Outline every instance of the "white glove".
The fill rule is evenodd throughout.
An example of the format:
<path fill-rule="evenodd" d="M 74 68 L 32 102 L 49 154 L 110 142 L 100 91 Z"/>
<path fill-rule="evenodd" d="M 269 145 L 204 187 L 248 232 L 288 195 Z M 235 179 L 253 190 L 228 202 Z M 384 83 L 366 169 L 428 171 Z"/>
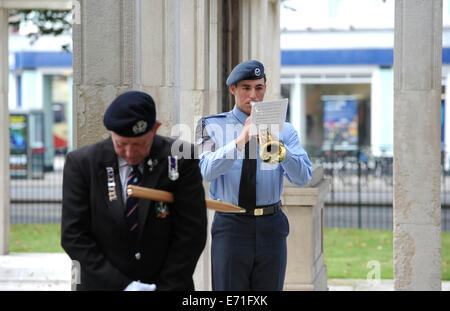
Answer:
<path fill-rule="evenodd" d="M 150 284 L 142 283 L 139 281 L 133 281 L 123 290 L 126 291 L 155 291 L 156 289 L 156 285 L 154 284 Z"/>

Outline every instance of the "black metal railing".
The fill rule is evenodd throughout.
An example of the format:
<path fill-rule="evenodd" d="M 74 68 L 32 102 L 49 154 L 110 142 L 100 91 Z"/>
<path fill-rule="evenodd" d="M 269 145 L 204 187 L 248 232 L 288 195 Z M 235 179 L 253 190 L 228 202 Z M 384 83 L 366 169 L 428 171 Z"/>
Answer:
<path fill-rule="evenodd" d="M 51 171 L 42 172 L 41 174 L 28 174 L 28 176 L 17 178 L 14 174 L 10 181 L 10 201 L 11 205 L 10 216 L 11 223 L 16 224 L 49 223 L 60 223 L 61 219 L 62 203 L 62 179 L 64 160 L 64 155 L 57 155 L 54 159 L 54 164 Z"/>
<path fill-rule="evenodd" d="M 330 191 L 325 200 L 324 222 L 326 227 L 343 227 L 381 229 L 392 230 L 393 216 L 393 166 L 392 157 L 386 156 L 375 157 L 365 150 L 361 149 L 349 151 L 329 150 L 311 158 L 313 163 L 324 167 L 325 177 L 331 179 Z M 61 218 L 62 198 L 62 179 L 64 156 L 56 156 L 53 171 L 44 173 L 40 178 L 11 179 L 11 222 L 16 224 L 37 223 L 59 223 Z M 441 203 L 442 211 L 441 216 L 442 230 L 450 232 L 450 173 L 443 170 L 441 184 Z"/>
<path fill-rule="evenodd" d="M 324 223 L 326 227 L 348 227 L 392 230 L 393 220 L 393 157 L 387 155 L 373 156 L 365 149 L 356 149 L 351 151 L 335 150 L 329 150 L 316 157 L 312 158 L 313 163 L 323 166 L 325 177 L 330 179 L 330 191 L 325 201 Z M 441 180 L 441 226 L 443 231 L 450 231 L 450 173 L 442 169 Z"/>

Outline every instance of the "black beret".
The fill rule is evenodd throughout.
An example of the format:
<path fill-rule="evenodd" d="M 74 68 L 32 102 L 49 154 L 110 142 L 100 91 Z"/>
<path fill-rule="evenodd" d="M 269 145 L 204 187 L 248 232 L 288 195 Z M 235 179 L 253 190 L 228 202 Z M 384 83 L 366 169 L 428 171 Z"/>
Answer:
<path fill-rule="evenodd" d="M 232 71 L 228 77 L 226 82 L 227 86 L 235 85 L 237 83 L 242 80 L 251 80 L 260 79 L 265 77 L 264 68 L 263 64 L 261 62 L 254 60 L 250 60 L 241 63 L 236 66 Z"/>
<path fill-rule="evenodd" d="M 156 115 L 155 104 L 151 96 L 145 93 L 137 91 L 129 91 L 118 96 L 110 105 L 105 112 L 103 121 L 105 127 L 109 130 L 114 132 L 120 136 L 127 137 L 136 137 L 141 136 L 150 131 L 153 127 L 156 121 Z"/>

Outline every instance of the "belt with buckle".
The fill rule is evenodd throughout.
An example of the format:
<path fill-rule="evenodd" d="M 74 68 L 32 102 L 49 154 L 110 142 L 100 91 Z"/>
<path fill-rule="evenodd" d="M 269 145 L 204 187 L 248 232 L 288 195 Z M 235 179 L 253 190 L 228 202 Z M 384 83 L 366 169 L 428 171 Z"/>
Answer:
<path fill-rule="evenodd" d="M 281 201 L 278 202 L 274 204 L 263 206 L 258 206 L 254 209 L 249 209 L 244 213 L 240 215 L 256 216 L 260 216 L 269 215 L 276 213 L 281 207 Z"/>

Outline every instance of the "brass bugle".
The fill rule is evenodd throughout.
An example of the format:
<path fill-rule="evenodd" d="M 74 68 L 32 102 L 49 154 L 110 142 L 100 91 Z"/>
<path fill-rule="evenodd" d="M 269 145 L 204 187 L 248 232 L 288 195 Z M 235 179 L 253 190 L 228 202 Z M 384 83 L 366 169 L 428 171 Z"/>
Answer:
<path fill-rule="evenodd" d="M 174 203 L 174 197 L 173 193 L 167 191 L 161 190 L 132 185 L 127 185 L 127 195 L 133 197 L 169 203 Z M 205 199 L 207 209 L 223 212 L 238 213 L 243 213 L 247 211 L 240 207 L 226 202 L 222 202 L 217 200 Z"/>
<path fill-rule="evenodd" d="M 272 164 L 276 164 L 280 163 L 285 160 L 286 154 L 286 148 L 282 142 L 278 140 L 272 140 L 270 132 L 267 129 L 265 135 L 258 135 L 258 138 L 260 146 L 260 159 L 266 163 Z"/>

